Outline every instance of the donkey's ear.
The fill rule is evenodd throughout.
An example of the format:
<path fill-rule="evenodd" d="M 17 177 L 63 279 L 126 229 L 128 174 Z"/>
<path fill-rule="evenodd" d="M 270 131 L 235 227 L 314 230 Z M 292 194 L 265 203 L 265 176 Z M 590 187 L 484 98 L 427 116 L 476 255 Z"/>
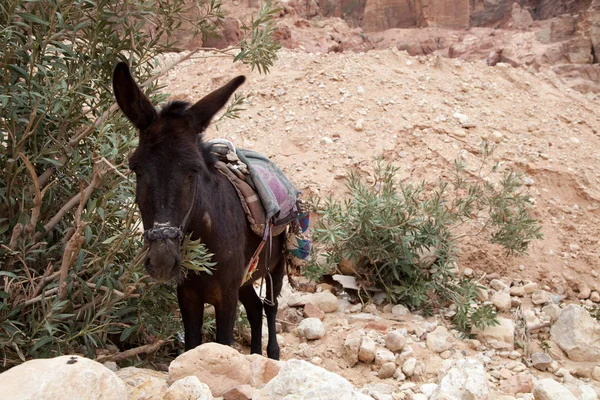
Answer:
<path fill-rule="evenodd" d="M 126 63 L 121 62 L 116 65 L 113 74 L 113 89 L 118 105 L 127 118 L 132 122 L 134 126 L 140 130 L 147 128 L 154 120 L 157 114 L 155 109 L 147 97 L 142 92 L 135 82 Z"/>
<path fill-rule="evenodd" d="M 246 80 L 245 76 L 238 76 L 220 88 L 212 92 L 200 100 L 189 109 L 189 111 L 193 118 L 195 133 L 201 133 L 209 124 L 214 115 L 224 106 L 235 91 Z"/>

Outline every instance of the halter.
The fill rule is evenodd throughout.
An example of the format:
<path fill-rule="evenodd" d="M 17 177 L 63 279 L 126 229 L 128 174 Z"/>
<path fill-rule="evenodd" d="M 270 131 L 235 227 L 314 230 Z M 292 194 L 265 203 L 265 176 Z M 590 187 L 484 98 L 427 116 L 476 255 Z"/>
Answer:
<path fill-rule="evenodd" d="M 196 179 L 195 177 L 193 186 L 194 188 L 193 195 L 191 204 L 185 215 L 181 225 L 178 227 L 171 226 L 167 223 L 155 223 L 155 227 L 144 231 L 143 236 L 145 240 L 149 242 L 159 240 L 173 239 L 177 238 L 180 244 L 183 240 L 183 233 L 185 229 L 192 210 L 195 204 L 196 190 Z"/>

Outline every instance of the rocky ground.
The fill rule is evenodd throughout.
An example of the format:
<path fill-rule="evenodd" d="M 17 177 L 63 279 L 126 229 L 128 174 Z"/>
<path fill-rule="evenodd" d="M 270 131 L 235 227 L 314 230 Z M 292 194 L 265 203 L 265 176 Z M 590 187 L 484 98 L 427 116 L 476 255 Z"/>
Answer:
<path fill-rule="evenodd" d="M 472 177 L 496 181 L 509 169 L 525 173 L 525 192 L 532 196 L 532 211 L 541 224 L 545 239 L 533 243 L 528 256 L 510 257 L 481 237 L 468 237 L 460 244 L 459 273 L 478 278 L 486 288 L 479 293 L 479 301 L 492 303 L 500 313 L 500 326 L 474 332 L 476 339 L 465 340 L 448 325 L 449 309 L 427 318 L 386 302 L 353 305 L 329 292 L 331 287 L 322 283 L 315 293 L 295 293 L 287 286 L 279 304 L 281 363 L 249 355 L 245 344 L 232 349 L 208 343 L 173 360 L 167 372 L 105 366 L 79 357 L 32 361 L 0 375 L 3 391 L 35 372 L 39 386 L 28 384 L 34 399 L 42 392 L 53 393 L 105 393 L 107 398 L 209 399 L 223 396 L 227 399 L 470 399 L 597 399 L 600 392 L 600 325 L 582 306 L 595 307 L 600 303 L 599 256 L 600 169 L 599 100 L 594 94 L 583 94 L 566 87 L 551 68 L 514 68 L 502 62 L 492 67 L 486 63 L 447 59 L 434 54 L 414 57 L 395 48 L 360 53 L 311 53 L 301 49 L 283 50 L 270 75 L 263 76 L 214 53 L 202 53 L 175 68 L 162 81 L 169 93 L 193 101 L 241 73 L 249 77 L 241 91 L 249 98 L 239 119 L 222 121 L 208 130 L 207 138 L 223 137 L 272 157 L 306 195 L 344 197 L 343 179 L 351 168 L 365 175 L 372 170 L 374 158 L 380 155 L 400 168 L 400 178 L 407 183 L 450 176 L 453 160 L 462 156 Z M 479 177 L 480 142 L 485 139 L 498 145 L 492 161 L 499 165 L 498 172 Z M 84 382 L 69 390 L 65 382 Z"/>

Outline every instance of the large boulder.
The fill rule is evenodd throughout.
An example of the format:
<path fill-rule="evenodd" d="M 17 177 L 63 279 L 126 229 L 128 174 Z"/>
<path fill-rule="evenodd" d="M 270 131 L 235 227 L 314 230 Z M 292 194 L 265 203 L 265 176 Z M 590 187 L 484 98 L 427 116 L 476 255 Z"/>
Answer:
<path fill-rule="evenodd" d="M 251 363 L 244 356 L 231 347 L 215 343 L 206 343 L 184 353 L 171 362 L 169 369 L 169 378 L 171 383 L 187 376 L 196 376 L 200 382 L 206 383 L 210 387 L 212 394 L 216 397 L 222 396 L 230 390 L 240 385 L 249 384 L 251 380 Z"/>
<path fill-rule="evenodd" d="M 534 396 L 535 400 L 577 400 L 577 397 L 572 394 L 567 388 L 552 379 L 542 379 L 535 383 L 532 392 Z"/>
<path fill-rule="evenodd" d="M 162 400 L 213 400 L 213 397 L 209 387 L 204 383 L 200 382 L 196 376 L 188 376 L 175 382 L 168 388 L 166 393 Z"/>
<path fill-rule="evenodd" d="M 567 355 L 572 361 L 579 361 L 596 362 L 600 361 L 600 325 L 583 307 L 572 304 L 563 309 L 559 316 L 558 320 L 551 326 L 551 338 Z"/>
<path fill-rule="evenodd" d="M 66 355 L 50 359 L 37 359 L 28 361 L 5 372 L 0 375 L 0 397 L 5 400 L 50 400 L 75 399 L 82 400 L 93 399 L 120 400 L 127 399 L 128 394 L 126 384 L 113 372 L 99 363 L 83 357 Z"/>
<path fill-rule="evenodd" d="M 457 400 L 461 399 L 468 400 L 486 400 L 489 395 L 489 386 L 486 373 L 485 368 L 481 363 L 473 359 L 460 360 L 453 368 L 452 367 L 442 379 L 439 385 L 430 400 Z"/>
<path fill-rule="evenodd" d="M 345 379 L 340 376 L 302 360 L 293 359 L 286 362 L 277 376 L 263 387 L 258 394 L 253 397 L 254 400 L 298 400 L 302 399 L 321 400 L 339 399 L 350 400 L 372 400 L 372 398 L 359 392 Z"/>
<path fill-rule="evenodd" d="M 132 367 L 128 367 L 117 370 L 116 374 L 127 386 L 129 398 L 134 399 L 149 398 L 162 398 L 167 391 L 167 381 L 168 377 L 166 373 L 158 371 L 147 369 Z"/>

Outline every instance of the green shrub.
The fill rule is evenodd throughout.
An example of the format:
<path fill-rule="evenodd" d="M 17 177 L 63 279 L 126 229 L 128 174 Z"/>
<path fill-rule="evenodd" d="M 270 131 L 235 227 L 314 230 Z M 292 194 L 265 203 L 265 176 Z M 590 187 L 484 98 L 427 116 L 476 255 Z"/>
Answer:
<path fill-rule="evenodd" d="M 223 19 L 218 0 L 209 0 L 190 5 L 183 0 L 3 0 L 0 4 L 0 294 L 0 370 L 32 357 L 47 357 L 66 352 L 79 352 L 94 357 L 96 349 L 115 343 L 123 350 L 147 344 L 161 344 L 163 353 L 179 348 L 176 335 L 181 329 L 174 287 L 152 283 L 144 272 L 140 221 L 134 201 L 134 184 L 128 175 L 127 156 L 136 145 L 138 136 L 131 126 L 116 110 L 111 85 L 112 69 L 119 59 L 127 59 L 153 102 L 161 101 L 155 81 L 160 55 L 174 49 L 170 34 L 180 27 L 190 6 L 203 10 L 194 22 L 195 29 L 204 36 L 215 34 L 216 25 Z M 230 50 L 231 57 L 264 71 L 271 65 L 277 45 L 272 42 L 272 11 L 268 2 L 248 30 L 243 42 L 250 48 L 241 56 Z"/>
<path fill-rule="evenodd" d="M 489 234 L 491 242 L 503 246 L 508 254 L 524 253 L 532 240 L 542 237 L 537 220 L 530 217 L 528 197 L 520 192 L 521 181 L 519 176 L 511 172 L 504 175 L 503 179 L 496 184 L 469 177 L 461 162 L 456 162 L 452 179 L 435 183 L 405 184 L 396 180 L 397 167 L 378 161 L 370 181 L 353 172 L 349 174 L 346 184 L 350 197 L 341 202 L 330 198 L 316 205 L 320 218 L 313 233 L 316 247 L 322 249 L 322 255 L 315 257 L 306 271 L 313 277 L 324 271 L 336 270 L 341 262 L 352 264 L 363 285 L 383 289 L 391 301 L 430 313 L 436 308 L 453 304 L 457 307 L 453 320 L 458 329 L 468 333 L 472 325 L 484 326 L 495 322 L 495 312 L 492 306 L 476 306 L 478 284 L 469 279 L 458 279 L 455 275 L 458 242 L 463 236 Z M 484 161 L 491 153 L 491 149 L 484 145 Z M 457 228 L 467 233 L 459 235 Z"/>

